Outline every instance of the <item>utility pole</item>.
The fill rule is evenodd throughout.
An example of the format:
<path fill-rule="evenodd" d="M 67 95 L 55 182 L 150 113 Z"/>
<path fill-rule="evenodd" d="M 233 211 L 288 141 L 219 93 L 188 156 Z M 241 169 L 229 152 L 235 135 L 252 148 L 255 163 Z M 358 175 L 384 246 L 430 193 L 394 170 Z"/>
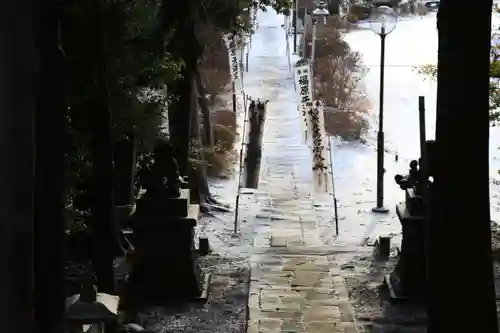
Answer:
<path fill-rule="evenodd" d="M 297 38 L 298 20 L 299 0 L 295 0 L 294 6 L 295 5 L 294 9 L 293 20 L 294 36 L 293 41 L 293 51 L 295 55 L 297 52 Z"/>

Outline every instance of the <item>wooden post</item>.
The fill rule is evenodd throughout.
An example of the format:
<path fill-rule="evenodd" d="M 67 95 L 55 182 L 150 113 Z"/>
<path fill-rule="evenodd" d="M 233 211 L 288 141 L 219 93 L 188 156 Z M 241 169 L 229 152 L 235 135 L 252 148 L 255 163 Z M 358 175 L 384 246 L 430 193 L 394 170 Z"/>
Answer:
<path fill-rule="evenodd" d="M 258 187 L 260 169 L 262 152 L 262 142 L 266 111 L 266 107 L 267 101 L 262 102 L 259 99 L 249 114 L 249 140 L 247 146 L 247 152 L 245 160 L 245 176 L 244 187 L 247 188 L 257 189 Z"/>

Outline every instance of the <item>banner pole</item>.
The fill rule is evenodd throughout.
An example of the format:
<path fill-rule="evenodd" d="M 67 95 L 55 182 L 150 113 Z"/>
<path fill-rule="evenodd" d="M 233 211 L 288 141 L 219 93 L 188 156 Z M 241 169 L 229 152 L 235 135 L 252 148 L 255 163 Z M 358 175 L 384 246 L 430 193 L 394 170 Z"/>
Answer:
<path fill-rule="evenodd" d="M 332 194 L 334 210 L 334 217 L 336 234 L 338 237 L 339 233 L 338 214 L 337 202 L 337 198 L 336 198 L 334 181 L 333 164 L 332 156 L 333 154 L 331 142 L 331 137 L 327 136 L 328 140 L 329 160 L 330 169 L 330 173 L 332 185 Z"/>
<path fill-rule="evenodd" d="M 238 231 L 239 206 L 241 191 L 242 168 L 243 164 L 244 148 L 246 144 L 246 130 L 248 119 L 249 108 L 245 106 L 244 115 L 244 119 L 243 124 L 241 144 L 240 148 L 239 169 L 238 181 L 237 188 L 236 203 L 234 221 L 234 228 L 233 232 L 236 234 Z M 248 97 L 244 95 L 244 100 Z M 248 105 L 245 100 L 244 104 Z"/>

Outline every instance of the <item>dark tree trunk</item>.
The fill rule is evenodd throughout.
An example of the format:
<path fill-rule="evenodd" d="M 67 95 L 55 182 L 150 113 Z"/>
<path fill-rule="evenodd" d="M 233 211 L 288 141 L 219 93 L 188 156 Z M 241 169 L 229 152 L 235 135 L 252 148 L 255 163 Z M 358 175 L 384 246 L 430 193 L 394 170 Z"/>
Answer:
<path fill-rule="evenodd" d="M 132 205 L 134 196 L 134 181 L 135 175 L 136 153 L 136 149 L 135 138 L 131 135 L 117 141 L 114 145 L 114 166 L 115 176 L 114 180 L 115 186 L 115 202 L 117 206 Z"/>
<path fill-rule="evenodd" d="M 438 92 L 436 138 L 438 162 L 435 179 L 435 215 L 431 225 L 431 249 L 429 271 L 431 287 L 429 295 L 429 333 L 478 331 L 492 333 L 498 333 L 491 250 L 489 186 L 489 68 L 492 0 L 475 2 L 472 11 L 470 1 L 460 0 L 441 0 L 438 18 L 439 44 L 438 71 Z M 463 19 L 463 13 L 467 13 L 466 20 Z"/>
<path fill-rule="evenodd" d="M 203 117 L 203 134 L 204 132 L 203 140 L 204 146 L 210 149 L 214 149 L 214 142 L 212 121 L 211 112 L 208 106 L 208 103 L 206 99 L 206 92 L 199 72 L 197 69 L 196 74 L 196 87 L 198 94 L 198 104 L 201 110 Z"/>
<path fill-rule="evenodd" d="M 188 176 L 188 160 L 190 145 L 190 140 L 191 118 L 190 112 L 191 106 L 191 72 L 186 68 L 183 72 L 183 78 L 178 81 L 172 91 L 178 99 L 177 101 L 173 102 L 168 111 L 169 129 L 170 140 L 174 148 L 181 176 Z"/>
<path fill-rule="evenodd" d="M 203 49 L 196 38 L 194 17 L 186 18 L 185 26 L 180 29 L 173 43 L 177 49 L 176 52 L 183 60 L 185 66 L 182 72 L 182 78 L 174 86 L 172 90 L 173 94 L 177 97 L 177 101 L 170 105 L 168 113 L 170 139 L 175 150 L 180 173 L 183 177 L 189 175 L 188 164 L 188 159 L 190 147 L 191 114 L 190 110 L 192 105 L 196 100 L 192 98 L 193 84 L 193 78 L 197 69 L 198 60 L 202 53 Z M 183 7 L 182 12 L 190 13 L 189 7 Z"/>
<path fill-rule="evenodd" d="M 99 94 L 96 98 L 95 104 L 90 106 L 89 115 L 92 132 L 91 153 L 93 166 L 92 175 L 92 250 L 91 259 L 94 272 L 97 278 L 97 285 L 100 292 L 115 293 L 114 272 L 113 266 L 115 255 L 119 249 L 118 238 L 119 231 L 115 223 L 114 208 L 113 157 L 113 150 L 111 138 L 111 121 L 108 97 L 107 79 L 106 38 L 102 22 L 102 5 L 100 0 L 94 0 L 94 7 L 97 19 L 96 25 L 92 32 L 99 50 L 95 60 L 95 78 Z"/>
<path fill-rule="evenodd" d="M 201 204 L 205 202 L 206 198 L 210 196 L 210 190 L 208 184 L 204 151 L 204 147 L 202 143 L 202 140 L 200 124 L 200 111 L 198 101 L 199 93 L 195 76 L 192 76 L 192 96 L 191 109 L 190 113 L 192 118 L 191 123 L 191 139 L 192 143 L 196 144 L 196 158 L 200 162 L 196 164 L 195 176 L 196 174 L 195 181 L 190 183 L 195 187 L 194 192 L 198 193 L 198 200 Z"/>
<path fill-rule="evenodd" d="M 33 30 L 34 1 L 3 1 L 0 10 L 0 153 L 2 157 L 0 164 L 0 261 L 2 265 L 0 276 L 0 323 L 2 332 L 34 332 L 33 303 L 33 266 L 34 192 L 35 182 L 34 175 L 35 141 L 34 132 L 35 102 L 35 68 L 38 59 L 35 50 L 35 38 Z"/>
<path fill-rule="evenodd" d="M 112 293 L 115 291 L 114 284 L 114 277 L 113 264 L 116 252 L 118 248 L 117 240 L 118 234 L 118 229 L 115 225 L 114 213 L 113 182 L 112 149 L 108 130 L 106 130 L 110 124 L 109 119 L 109 109 L 103 105 L 95 105 L 91 111 L 91 117 L 93 129 L 93 136 L 91 148 L 93 167 L 92 192 L 92 248 L 91 260 L 94 272 L 97 278 L 97 285 L 100 292 Z"/>
<path fill-rule="evenodd" d="M 62 66 L 64 59 L 58 47 L 58 22 L 62 0 L 53 0 L 43 4 L 38 2 L 37 46 L 40 56 L 39 61 L 37 110 L 35 119 L 36 145 L 35 172 L 36 181 L 35 196 L 35 249 L 34 312 L 38 333 L 62 333 L 64 318 L 63 263 L 63 244 L 65 223 L 64 219 L 65 207 L 64 193 L 65 149 L 66 108 L 64 102 L 64 95 L 62 80 Z"/>

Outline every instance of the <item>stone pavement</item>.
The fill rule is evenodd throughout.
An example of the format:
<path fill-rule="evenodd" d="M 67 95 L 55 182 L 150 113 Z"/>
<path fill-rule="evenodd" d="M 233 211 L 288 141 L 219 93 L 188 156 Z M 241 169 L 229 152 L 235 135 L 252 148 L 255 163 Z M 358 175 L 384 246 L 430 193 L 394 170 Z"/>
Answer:
<path fill-rule="evenodd" d="M 263 163 L 257 198 L 261 204 L 261 212 L 257 215 L 262 222 L 254 241 L 254 253 L 251 258 L 251 277 L 249 303 L 248 333 L 279 333 L 283 332 L 310 333 L 353 333 L 357 331 L 346 288 L 334 255 L 325 248 L 321 242 L 318 233 L 317 220 L 311 195 L 311 162 L 308 150 L 302 143 L 300 136 L 300 121 L 298 113 L 269 103 L 264 136 Z"/>

